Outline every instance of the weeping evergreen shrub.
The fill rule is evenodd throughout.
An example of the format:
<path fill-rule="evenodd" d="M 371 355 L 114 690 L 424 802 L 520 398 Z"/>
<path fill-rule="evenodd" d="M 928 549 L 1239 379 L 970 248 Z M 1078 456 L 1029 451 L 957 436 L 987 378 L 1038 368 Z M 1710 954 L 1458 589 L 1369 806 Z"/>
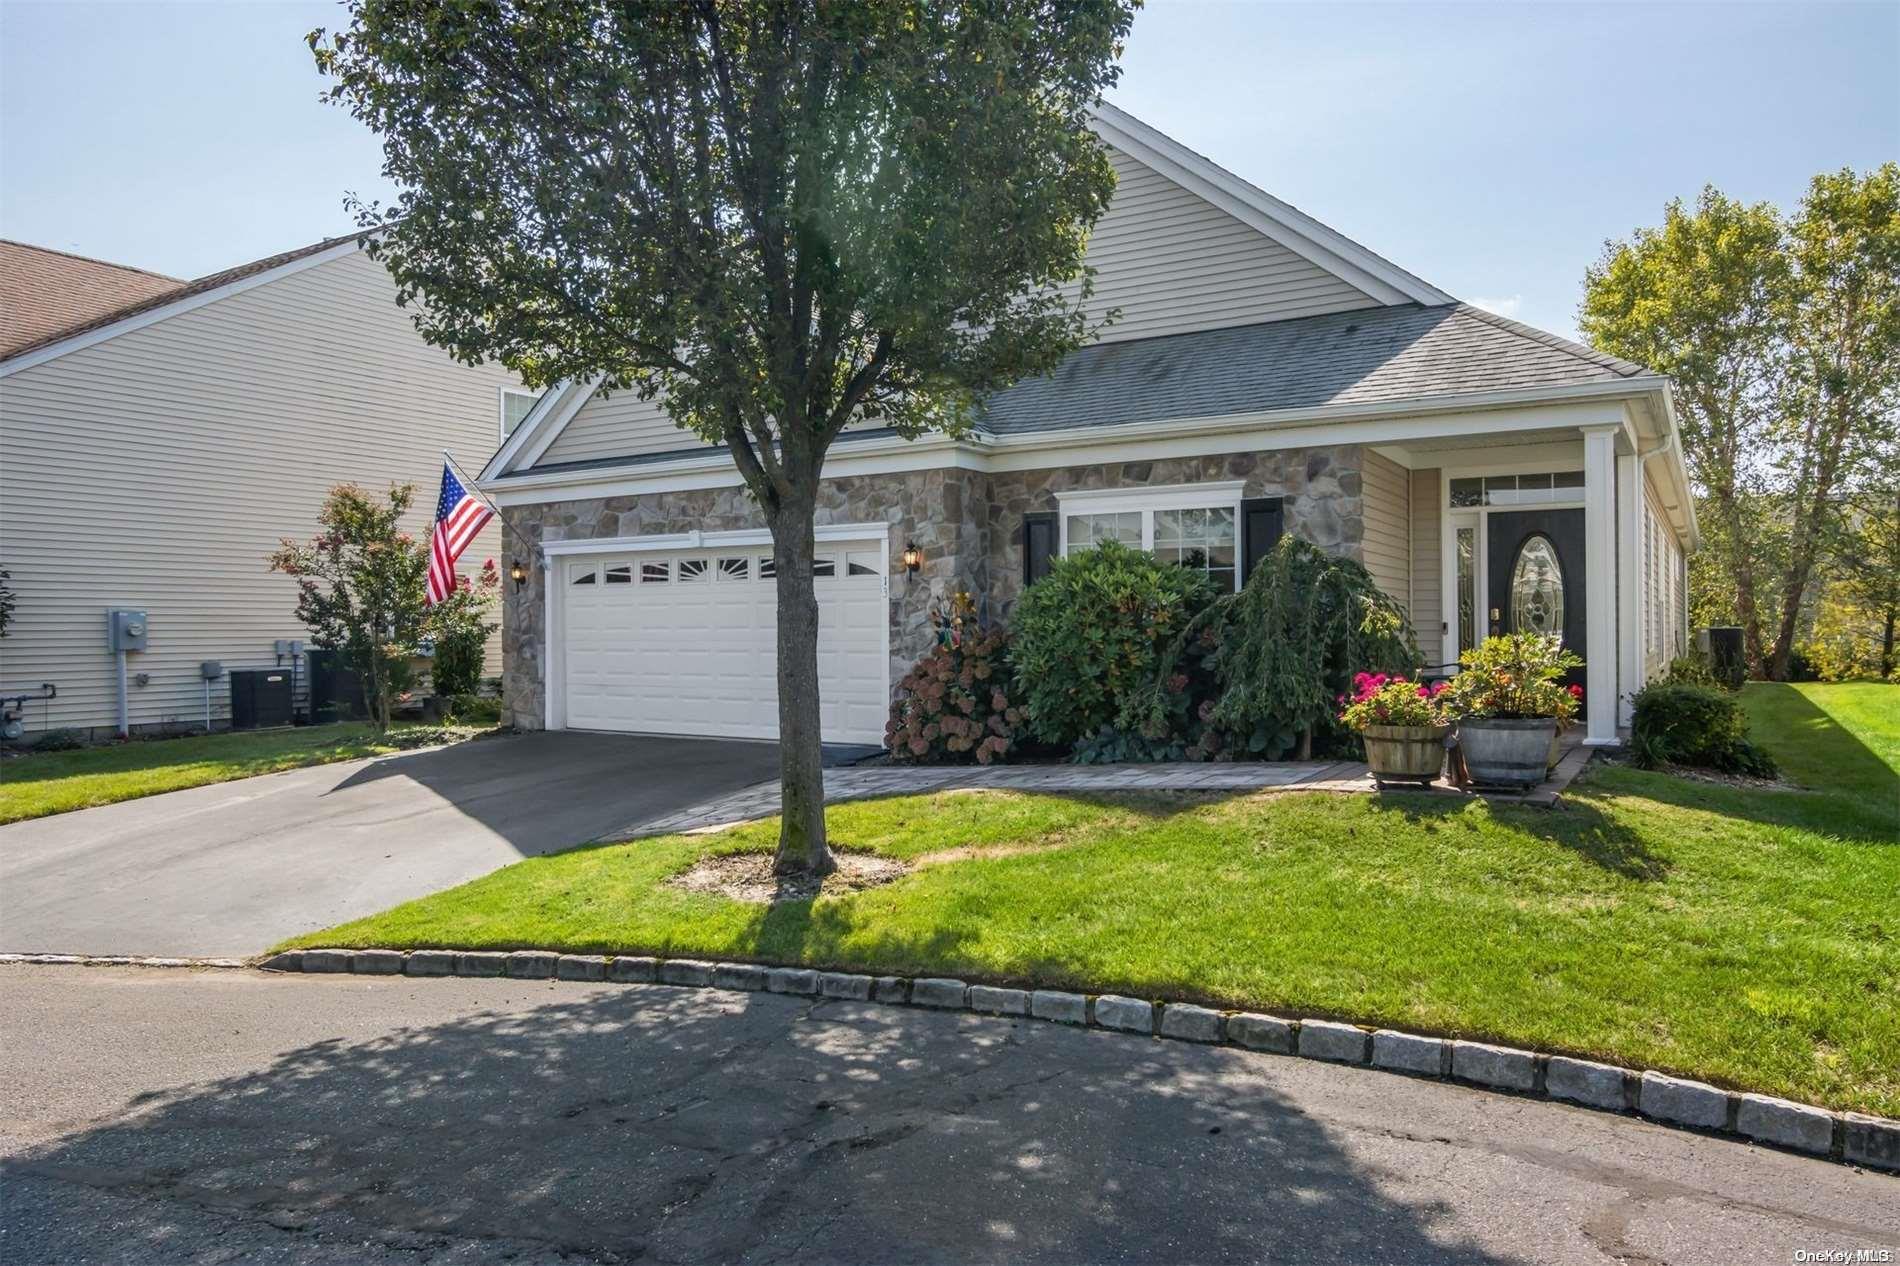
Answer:
<path fill-rule="evenodd" d="M 1201 659 L 1212 682 L 1209 696 L 1190 709 L 1199 730 L 1189 754 L 1204 758 L 1225 756 L 1281 759 L 1292 753 L 1310 754 L 1313 734 L 1333 729 L 1338 699 L 1349 693 L 1355 672 L 1410 672 L 1421 662 L 1404 608 L 1383 592 L 1360 562 L 1330 555 L 1301 539 L 1286 535 L 1255 568 L 1240 591 L 1220 598 L 1187 624 L 1162 652 L 1152 684 L 1125 708 L 1120 724 L 1157 741 L 1180 729 L 1183 710 L 1179 690 L 1195 677 L 1181 670 Z"/>

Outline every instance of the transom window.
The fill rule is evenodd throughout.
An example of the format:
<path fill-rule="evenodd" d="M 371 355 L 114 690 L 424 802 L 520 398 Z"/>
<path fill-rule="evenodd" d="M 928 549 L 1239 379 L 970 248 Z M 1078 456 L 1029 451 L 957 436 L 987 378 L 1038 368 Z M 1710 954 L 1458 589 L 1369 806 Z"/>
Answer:
<path fill-rule="evenodd" d="M 1208 573 L 1218 587 L 1231 591 L 1236 587 L 1238 572 L 1238 530 L 1242 483 L 1230 482 L 1165 487 L 1120 489 L 1057 494 L 1061 509 L 1062 553 L 1067 556 L 1111 541 L 1151 552 L 1162 561 Z"/>
<path fill-rule="evenodd" d="M 1461 508 L 1488 506 L 1518 506 L 1580 501 L 1583 496 L 1584 479 L 1582 471 L 1561 471 L 1527 474 L 1458 478 L 1450 480 L 1450 507 Z"/>

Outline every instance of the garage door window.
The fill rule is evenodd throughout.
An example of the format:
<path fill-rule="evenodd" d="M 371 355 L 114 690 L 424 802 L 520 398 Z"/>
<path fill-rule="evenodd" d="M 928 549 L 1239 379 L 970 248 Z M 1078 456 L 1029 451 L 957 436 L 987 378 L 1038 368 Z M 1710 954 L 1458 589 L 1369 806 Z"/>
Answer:
<path fill-rule="evenodd" d="M 644 562 L 641 566 L 641 583 L 665 583 L 671 581 L 671 561 Z"/>
<path fill-rule="evenodd" d="M 574 585 L 590 585 L 596 583 L 596 572 L 592 565 L 586 565 L 573 568 L 570 572 L 570 583 Z"/>
<path fill-rule="evenodd" d="M 880 553 L 876 551 L 850 551 L 846 553 L 847 567 L 847 574 L 851 576 L 873 576 L 882 574 Z"/>
<path fill-rule="evenodd" d="M 718 572 L 720 579 L 742 581 L 749 578 L 749 559 L 745 557 L 725 557 L 718 560 Z"/>
<path fill-rule="evenodd" d="M 814 558 L 812 570 L 813 577 L 831 577 L 835 575 L 835 558 L 827 555 L 821 555 Z"/>
<path fill-rule="evenodd" d="M 604 571 L 604 579 L 606 584 L 632 584 L 632 566 L 628 565 L 610 566 Z"/>
<path fill-rule="evenodd" d="M 760 556 L 757 560 L 757 577 L 761 580 L 774 580 L 776 575 L 775 560 L 772 556 Z"/>
<path fill-rule="evenodd" d="M 678 579 L 683 582 L 706 580 L 708 576 L 708 563 L 706 559 L 700 558 L 689 558 L 679 560 L 678 567 Z"/>

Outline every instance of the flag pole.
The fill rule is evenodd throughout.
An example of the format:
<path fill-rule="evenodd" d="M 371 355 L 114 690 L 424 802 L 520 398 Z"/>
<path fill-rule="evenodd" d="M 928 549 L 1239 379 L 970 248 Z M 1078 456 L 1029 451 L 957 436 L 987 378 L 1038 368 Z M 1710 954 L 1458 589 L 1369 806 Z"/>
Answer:
<path fill-rule="evenodd" d="M 522 531 L 519 525 L 508 516 L 505 510 L 487 496 L 459 465 L 445 448 L 441 453 L 446 463 L 461 482 L 464 489 L 474 495 L 507 526 L 511 528 L 517 537 L 526 543 L 531 555 L 540 555 L 540 543 Z"/>

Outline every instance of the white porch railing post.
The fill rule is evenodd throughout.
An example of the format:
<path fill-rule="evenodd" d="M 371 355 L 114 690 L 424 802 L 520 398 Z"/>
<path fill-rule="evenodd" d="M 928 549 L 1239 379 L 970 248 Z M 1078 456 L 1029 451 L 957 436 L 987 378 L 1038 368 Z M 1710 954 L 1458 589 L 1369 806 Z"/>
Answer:
<path fill-rule="evenodd" d="M 1618 727 L 1630 726 L 1633 695 L 1642 687 L 1645 676 L 1642 641 L 1644 596 L 1641 584 L 1641 568 L 1638 553 L 1640 518 L 1643 504 L 1642 463 L 1634 453 L 1615 456 L 1616 482 L 1619 697 L 1617 715 Z"/>
<path fill-rule="evenodd" d="M 1615 423 L 1582 427 L 1584 437 L 1586 656 L 1585 704 L 1587 745 L 1606 746 L 1618 743 L 1617 589 L 1616 440 L 1623 427 Z"/>

